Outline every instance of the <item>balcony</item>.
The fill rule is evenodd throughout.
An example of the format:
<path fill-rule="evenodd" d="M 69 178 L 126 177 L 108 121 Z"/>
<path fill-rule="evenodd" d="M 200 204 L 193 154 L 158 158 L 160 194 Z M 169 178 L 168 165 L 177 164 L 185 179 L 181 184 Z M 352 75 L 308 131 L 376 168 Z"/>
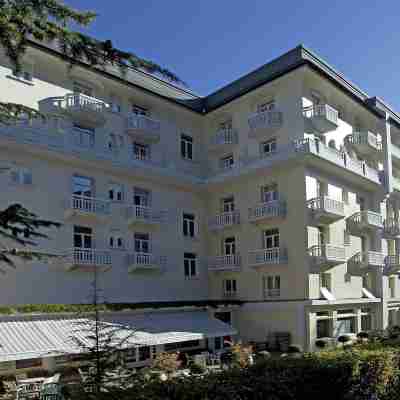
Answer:
<path fill-rule="evenodd" d="M 211 231 L 219 231 L 224 229 L 233 227 L 239 224 L 240 224 L 240 215 L 239 211 L 235 211 L 231 212 L 227 212 L 215 215 L 214 217 L 210 218 L 208 226 Z"/>
<path fill-rule="evenodd" d="M 385 257 L 385 267 L 384 271 L 385 275 L 399 274 L 400 272 L 400 255 L 389 255 Z"/>
<path fill-rule="evenodd" d="M 156 143 L 160 141 L 160 135 L 161 125 L 160 121 L 158 121 L 150 117 L 145 115 L 132 114 L 127 117 L 126 124 L 126 130 L 127 134 L 133 138 L 145 143 Z"/>
<path fill-rule="evenodd" d="M 383 237 L 387 239 L 392 239 L 397 238 L 400 234 L 400 221 L 394 218 L 390 218 L 385 220 L 383 226 L 384 226 L 383 231 Z"/>
<path fill-rule="evenodd" d="M 362 276 L 367 273 L 371 272 L 384 267 L 385 263 L 385 257 L 383 253 L 374 251 L 367 251 L 363 252 L 360 252 L 356 254 L 348 260 L 348 273 L 355 276 Z"/>
<path fill-rule="evenodd" d="M 345 246 L 335 246 L 326 244 L 324 245 L 316 245 L 309 248 L 308 250 L 313 272 L 324 272 L 338 265 L 345 263 L 346 261 Z"/>
<path fill-rule="evenodd" d="M 280 201 L 276 200 L 278 201 L 273 201 L 261 204 L 253 208 L 249 208 L 249 222 L 257 224 L 269 223 L 274 222 L 277 220 L 282 219 L 286 216 L 286 204 L 284 201 Z"/>
<path fill-rule="evenodd" d="M 66 219 L 74 217 L 102 218 L 109 216 L 111 213 L 110 201 L 99 199 L 93 197 L 89 197 L 78 195 L 72 195 L 64 214 Z"/>
<path fill-rule="evenodd" d="M 266 139 L 272 135 L 278 130 L 282 127 L 283 121 L 283 116 L 282 112 L 276 111 L 267 111 L 263 112 L 257 113 L 248 118 L 248 122 L 250 129 L 249 138 L 262 139 L 260 138 Z"/>
<path fill-rule="evenodd" d="M 231 151 L 234 146 L 238 144 L 238 132 L 233 129 L 222 129 L 215 133 L 212 137 L 210 141 L 209 150 L 213 152 L 227 152 Z"/>
<path fill-rule="evenodd" d="M 162 224 L 165 220 L 166 216 L 166 212 L 162 211 L 156 212 L 150 207 L 133 205 L 135 206 L 129 206 L 126 211 L 126 216 L 128 225 L 132 227 L 138 225 L 143 225 L 157 227 Z"/>
<path fill-rule="evenodd" d="M 210 272 L 229 271 L 235 272 L 240 271 L 241 267 L 241 255 L 224 255 L 222 256 L 210 257 L 208 264 L 208 269 Z"/>
<path fill-rule="evenodd" d="M 362 131 L 360 132 L 355 132 L 345 137 L 345 143 L 355 150 L 355 152 L 363 157 L 370 157 L 379 159 L 382 155 L 382 143 L 375 134 L 369 131 Z"/>
<path fill-rule="evenodd" d="M 306 125 L 305 127 L 307 132 L 316 132 L 322 134 L 338 129 L 338 111 L 332 107 L 327 104 L 319 104 L 313 106 L 304 108 L 303 113 L 305 120 Z"/>
<path fill-rule="evenodd" d="M 317 225 L 321 224 L 326 225 L 333 223 L 345 217 L 344 208 L 344 203 L 340 201 L 332 199 L 326 196 L 322 196 L 315 198 L 311 199 L 306 202 L 306 205 L 309 210 L 310 217 L 312 222 Z"/>
<path fill-rule="evenodd" d="M 39 110 L 45 114 L 63 114 L 71 117 L 73 121 L 80 125 L 95 128 L 104 125 L 106 121 L 106 110 L 108 109 L 108 105 L 104 102 L 102 100 L 79 93 L 71 93 L 64 96 L 49 98 L 39 101 Z"/>
<path fill-rule="evenodd" d="M 93 249 L 78 248 L 74 248 L 68 255 L 67 260 L 67 270 L 71 271 L 80 270 L 78 271 L 91 272 L 95 270 L 105 271 L 111 268 L 112 264 L 111 256 L 110 252 L 101 250 Z"/>
<path fill-rule="evenodd" d="M 375 231 L 383 228 L 383 223 L 381 214 L 375 212 L 369 211 L 360 211 L 347 218 L 346 222 L 347 228 L 350 234 L 357 236 L 362 236 L 366 232 L 371 231 Z"/>
<path fill-rule="evenodd" d="M 281 248 L 277 247 L 278 248 L 273 248 L 250 251 L 249 254 L 248 264 L 252 267 L 260 267 L 268 265 L 280 265 L 288 263 L 288 258 L 286 249 Z"/>
<path fill-rule="evenodd" d="M 128 272 L 145 271 L 152 271 L 161 272 L 164 268 L 166 264 L 166 257 L 162 256 L 156 256 L 150 253 L 132 253 L 127 255 L 126 260 L 128 267 Z"/>

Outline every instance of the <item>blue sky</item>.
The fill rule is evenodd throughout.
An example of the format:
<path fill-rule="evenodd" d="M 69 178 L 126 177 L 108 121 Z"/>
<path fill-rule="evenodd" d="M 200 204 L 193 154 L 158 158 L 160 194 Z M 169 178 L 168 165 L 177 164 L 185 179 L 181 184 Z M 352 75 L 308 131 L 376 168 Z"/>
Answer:
<path fill-rule="evenodd" d="M 87 32 L 101 39 L 112 39 L 115 46 L 152 60 L 174 71 L 198 94 L 205 95 L 226 84 L 301 43 L 313 50 L 369 94 L 381 97 L 400 111 L 399 85 L 400 79 L 400 30 L 399 25 L 400 3 L 391 0 L 386 2 L 351 0 L 345 1 L 299 1 L 281 0 L 277 1 L 255 0 L 241 1 L 211 0 L 193 1 L 173 0 L 165 1 L 147 0 L 143 2 L 99 0 L 94 1 L 64 0 L 67 4 L 82 9 L 88 9 L 98 12 L 98 18 Z"/>

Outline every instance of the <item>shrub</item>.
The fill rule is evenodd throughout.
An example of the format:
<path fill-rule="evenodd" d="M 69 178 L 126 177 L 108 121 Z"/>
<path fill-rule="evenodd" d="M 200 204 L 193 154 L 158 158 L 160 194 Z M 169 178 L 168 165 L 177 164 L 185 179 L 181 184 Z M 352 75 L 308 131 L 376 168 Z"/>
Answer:
<path fill-rule="evenodd" d="M 238 366 L 236 367 L 244 368 L 248 367 L 251 363 L 252 351 L 252 347 L 250 346 L 246 346 L 238 343 L 238 344 L 233 345 L 231 348 L 232 356 L 233 356 L 232 361 L 233 366 Z"/>
<path fill-rule="evenodd" d="M 347 335 L 343 335 L 339 336 L 337 340 L 338 340 L 339 343 L 342 343 L 342 345 L 349 344 L 350 344 L 351 340 L 351 338 Z"/>
<path fill-rule="evenodd" d="M 358 339 L 368 339 L 369 337 L 369 336 L 368 332 L 366 332 L 362 331 L 358 333 L 357 336 Z"/>
<path fill-rule="evenodd" d="M 191 373 L 194 374 L 202 374 L 206 371 L 206 367 L 205 369 L 204 366 L 197 364 L 193 362 L 189 364 L 189 368 Z"/>
<path fill-rule="evenodd" d="M 178 360 L 178 355 L 175 353 L 171 353 L 164 352 L 157 354 L 157 355 L 152 364 L 152 368 L 166 373 L 169 375 L 177 371 L 180 365 L 180 363 Z"/>

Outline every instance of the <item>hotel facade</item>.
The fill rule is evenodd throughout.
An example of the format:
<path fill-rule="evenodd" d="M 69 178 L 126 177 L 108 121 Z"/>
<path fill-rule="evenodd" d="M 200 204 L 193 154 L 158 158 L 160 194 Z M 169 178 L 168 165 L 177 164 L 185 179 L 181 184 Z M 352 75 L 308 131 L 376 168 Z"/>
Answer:
<path fill-rule="evenodd" d="M 244 341 L 266 342 L 276 335 L 288 333 L 291 342 L 311 351 L 320 337 L 335 341 L 339 335 L 400 325 L 400 221 L 400 116 L 378 98 L 367 95 L 311 51 L 300 46 L 206 97 L 198 97 L 186 89 L 137 70 L 97 69 L 78 62 L 72 67 L 56 48 L 32 42 L 24 59 L 22 72 L 16 73 L 6 56 L 0 56 L 0 101 L 20 103 L 37 109 L 48 116 L 45 120 L 24 120 L 0 127 L 0 161 L 2 165 L 0 207 L 19 202 L 41 217 L 61 222 L 62 228 L 50 232 L 51 240 L 40 240 L 39 249 L 64 256 L 56 262 L 20 264 L 0 278 L 0 305 L 87 303 L 95 269 L 104 298 L 111 303 L 142 303 L 144 308 L 120 314 L 138 324 L 148 318 L 158 330 L 187 332 L 174 342 L 183 342 L 181 348 L 203 346 L 218 350 L 225 337 L 234 335 Z M 65 321 L 67 315 L 0 315 L 0 344 L 0 358 L 6 371 L 17 368 L 18 360 L 44 359 L 55 345 L 49 344 L 36 352 L 15 339 L 27 326 L 51 332 L 50 321 Z M 171 338 L 146 344 L 154 352 L 173 347 Z M 38 328 L 38 322 L 49 323 L 48 328 Z"/>

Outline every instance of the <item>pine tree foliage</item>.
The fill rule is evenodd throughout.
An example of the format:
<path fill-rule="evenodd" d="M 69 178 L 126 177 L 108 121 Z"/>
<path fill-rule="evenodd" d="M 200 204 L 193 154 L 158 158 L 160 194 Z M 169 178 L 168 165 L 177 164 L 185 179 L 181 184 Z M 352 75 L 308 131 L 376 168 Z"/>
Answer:
<path fill-rule="evenodd" d="M 56 45 L 65 56 L 69 58 L 72 66 L 74 62 L 83 62 L 92 66 L 103 67 L 110 65 L 118 66 L 122 71 L 129 67 L 143 69 L 151 73 L 159 74 L 171 81 L 182 82 L 174 73 L 151 61 L 143 59 L 132 53 L 119 50 L 113 46 L 111 40 L 99 41 L 73 29 L 71 27 L 85 28 L 97 17 L 94 12 L 76 10 L 64 4 L 59 0 L 0 0 L 0 45 L 14 65 L 17 72 L 21 70 L 21 63 L 28 46 L 30 39 Z M 22 113 L 34 116 L 38 113 L 29 108 L 8 103 L 0 103 L 0 122 L 8 122 Z"/>
<path fill-rule="evenodd" d="M 54 227 L 59 227 L 60 223 L 42 219 L 19 204 L 12 204 L 4 210 L 0 210 L 0 236 L 5 240 L 0 243 L 0 265 L 15 267 L 15 259 L 20 259 L 28 261 L 47 261 L 48 259 L 56 257 L 56 255 L 39 251 L 35 251 L 27 246 L 37 246 L 37 239 L 47 239 L 50 237 L 42 230 Z M 4 269 L 0 268 L 0 272 L 5 273 Z"/>

